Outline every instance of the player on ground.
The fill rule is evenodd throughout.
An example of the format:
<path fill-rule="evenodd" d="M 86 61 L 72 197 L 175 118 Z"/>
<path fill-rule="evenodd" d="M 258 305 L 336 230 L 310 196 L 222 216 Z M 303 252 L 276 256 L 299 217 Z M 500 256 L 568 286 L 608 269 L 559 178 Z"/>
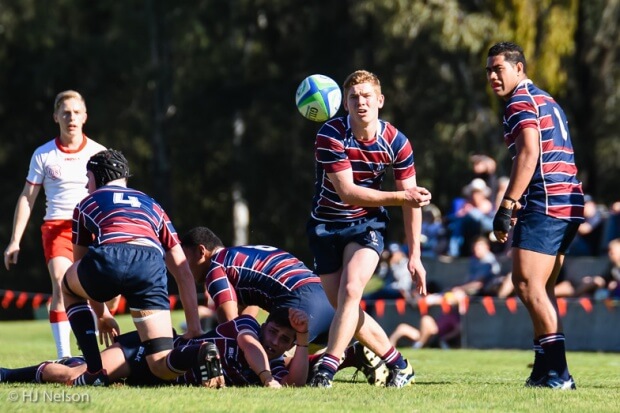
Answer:
<path fill-rule="evenodd" d="M 161 379 L 172 379 L 189 369 L 198 356 L 199 348 L 184 352 L 172 351 L 173 346 L 169 299 L 167 287 L 167 266 L 177 283 L 188 326 L 187 338 L 198 336 L 201 332 L 197 309 L 196 290 L 191 272 L 174 228 L 166 213 L 157 202 L 142 192 L 127 187 L 129 164 L 120 151 L 111 149 L 92 155 L 86 166 L 89 195 L 75 207 L 73 219 L 73 238 L 75 262 L 68 270 L 63 281 L 63 291 L 69 321 L 87 363 L 87 371 L 72 383 L 76 385 L 106 385 L 108 380 L 102 364 L 97 342 L 95 322 L 89 300 L 95 311 L 101 333 L 107 344 L 112 336 L 118 334 L 118 325 L 103 303 L 111 298 L 121 294 L 126 298 L 131 315 L 145 350 L 144 355 L 152 372 Z"/>
<path fill-rule="evenodd" d="M 243 315 L 219 325 L 216 329 L 193 339 L 187 340 L 177 336 L 174 342 L 175 348 L 183 349 L 187 346 L 206 343 L 213 344 L 217 350 L 219 364 L 213 360 L 211 371 L 206 374 L 198 365 L 172 381 L 162 380 L 151 373 L 143 356 L 145 349 L 141 343 L 137 332 L 127 333 L 116 337 L 116 343 L 102 351 L 101 356 L 104 368 L 108 371 L 110 382 L 124 381 L 127 385 L 158 385 L 168 383 L 200 385 L 211 387 L 260 385 L 272 388 L 278 388 L 284 385 L 291 386 L 305 386 L 308 371 L 307 336 L 307 316 L 302 311 L 292 309 L 288 312 L 279 311 L 270 314 L 264 324 L 260 325 L 254 318 L 248 315 Z M 0 382 L 18 382 L 63 383 L 73 380 L 87 369 L 80 359 L 71 359 L 68 363 L 44 362 L 34 366 L 16 369 L 0 368 Z M 283 354 L 296 345 L 297 349 L 290 363 L 284 365 Z"/>
<path fill-rule="evenodd" d="M 405 232 L 409 253 L 409 270 L 414 278 L 419 294 L 426 294 L 426 273 L 421 261 L 420 238 L 422 220 L 420 207 L 430 202 L 432 196 L 428 190 L 417 186 L 412 149 L 408 139 L 392 125 L 377 118 L 385 100 L 377 76 L 361 69 L 348 76 L 344 83 L 343 104 L 348 116 L 333 119 L 323 124 L 317 135 L 315 144 L 316 170 L 316 186 L 310 219 L 307 226 L 310 245 L 315 257 L 315 272 L 319 275 L 330 302 L 336 311 L 330 330 L 327 350 L 310 385 L 318 387 L 330 387 L 342 356 L 353 336 L 382 358 L 390 370 L 387 385 L 391 387 L 402 387 L 410 383 L 414 376 L 413 368 L 391 344 L 385 332 L 380 325 L 359 307 L 364 288 L 374 272 L 384 247 L 384 239 L 388 218 L 385 206 L 402 206 Z M 393 168 L 397 191 L 381 191 L 381 185 L 388 167 Z"/>
<path fill-rule="evenodd" d="M 526 382 L 526 386 L 545 387 L 556 389 L 575 389 L 575 383 L 568 369 L 565 351 L 565 339 L 558 314 L 554 288 L 564 260 L 565 253 L 583 220 L 584 198 L 575 163 L 574 154 L 565 114 L 557 103 L 549 94 L 535 86 L 526 74 L 526 61 L 522 48 L 513 43 L 503 42 L 495 45 L 489 49 L 486 68 L 488 82 L 496 95 L 505 101 L 504 128 L 504 139 L 513 162 L 509 183 L 494 220 L 494 235 L 501 242 L 506 242 L 513 220 L 513 211 L 518 210 L 512 241 L 512 253 L 513 261 L 512 278 L 517 294 L 528 310 L 533 324 L 535 359 L 532 371 Z"/>
<path fill-rule="evenodd" d="M 326 337 L 334 312 L 325 294 L 319 278 L 299 260 L 287 252 L 271 246 L 257 245 L 230 247 L 224 247 L 222 241 L 207 227 L 195 227 L 180 239 L 196 282 L 200 284 L 204 283 L 207 291 L 215 304 L 219 322 L 234 319 L 240 312 L 256 315 L 257 306 L 269 312 L 279 308 L 297 308 L 303 310 L 309 316 L 309 341 L 314 342 L 317 338 Z"/>
<path fill-rule="evenodd" d="M 70 329 L 61 292 L 61 279 L 73 261 L 71 238 L 71 220 L 75 205 L 88 194 L 86 188 L 87 179 L 84 173 L 87 162 L 91 156 L 106 148 L 87 137 L 82 131 L 87 119 L 87 112 L 84 99 L 78 92 L 71 90 L 59 92 L 54 101 L 53 119 L 59 126 L 59 136 L 37 148 L 32 156 L 25 185 L 18 199 L 15 210 L 11 240 L 4 253 L 5 268 L 10 269 L 10 264 L 17 264 L 20 250 L 20 244 L 40 189 L 44 189 L 46 200 L 46 211 L 41 229 L 44 255 L 52 283 L 52 292 L 49 317 L 58 357 L 70 357 Z"/>

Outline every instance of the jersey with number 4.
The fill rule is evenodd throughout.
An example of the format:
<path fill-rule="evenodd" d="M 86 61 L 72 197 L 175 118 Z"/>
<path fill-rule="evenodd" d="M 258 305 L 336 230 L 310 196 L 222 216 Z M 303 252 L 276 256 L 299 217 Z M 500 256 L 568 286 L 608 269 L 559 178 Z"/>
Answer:
<path fill-rule="evenodd" d="M 527 79 L 518 85 L 506 105 L 503 123 L 504 129 L 504 140 L 513 159 L 517 156 L 516 138 L 527 128 L 535 128 L 539 136 L 540 153 L 537 165 L 531 181 L 521 200 L 524 211 L 538 212 L 561 219 L 577 222 L 583 222 L 583 194 L 581 184 L 577 177 L 577 169 L 566 117 L 562 109 L 549 94 L 535 86 L 531 80 Z"/>
<path fill-rule="evenodd" d="M 180 243 L 178 236 L 169 218 L 161 206 L 153 199 L 142 192 L 121 186 L 105 185 L 86 197 L 76 206 L 73 216 L 73 243 L 82 246 L 97 246 L 106 244 L 131 242 L 158 248 L 162 253 Z"/>

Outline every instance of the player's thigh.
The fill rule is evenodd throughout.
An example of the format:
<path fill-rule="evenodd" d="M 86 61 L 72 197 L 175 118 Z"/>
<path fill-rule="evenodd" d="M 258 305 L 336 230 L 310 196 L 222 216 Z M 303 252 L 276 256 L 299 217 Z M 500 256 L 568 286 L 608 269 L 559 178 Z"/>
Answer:
<path fill-rule="evenodd" d="M 329 301 L 331 305 L 335 308 L 337 307 L 338 294 L 340 286 L 341 271 L 340 270 L 328 274 L 324 274 L 320 276 L 322 286 Z"/>
<path fill-rule="evenodd" d="M 69 258 L 62 256 L 57 256 L 50 259 L 47 264 L 48 269 L 52 282 L 54 288 L 58 287 L 61 283 L 64 276 L 66 272 L 73 263 Z"/>
<path fill-rule="evenodd" d="M 80 261 L 77 261 L 70 266 L 67 270 L 64 277 L 62 285 L 63 292 L 83 298 L 91 298 L 85 290 L 80 280 L 78 272 L 78 266 Z"/>
<path fill-rule="evenodd" d="M 349 295 L 361 296 L 366 285 L 374 273 L 379 261 L 379 254 L 373 249 L 362 246 L 356 243 L 350 243 L 345 247 L 344 256 L 344 266 L 340 283 L 340 288 L 345 289 Z"/>
<path fill-rule="evenodd" d="M 148 310 L 131 309 L 131 315 L 139 335 L 142 342 L 149 340 L 166 337 L 173 337 L 173 334 L 171 318 L 169 310 L 154 309 Z"/>
<path fill-rule="evenodd" d="M 531 288 L 545 288 L 548 280 L 552 275 L 556 261 L 556 257 L 534 251 L 518 248 L 513 248 L 512 252 L 513 260 L 513 272 L 512 277 L 513 283 L 516 287 L 521 284 Z"/>
<path fill-rule="evenodd" d="M 120 380 L 120 379 L 128 377 L 130 373 L 130 368 L 129 364 L 126 360 L 123 351 L 118 343 L 116 343 L 102 351 L 101 356 L 103 368 L 106 369 L 110 381 L 115 382 Z"/>
<path fill-rule="evenodd" d="M 132 309 L 131 314 L 141 341 L 147 352 L 146 359 L 150 369 L 155 375 L 163 379 L 171 379 L 175 377 L 166 366 L 164 362 L 165 358 L 172 349 L 172 341 L 173 333 L 171 320 L 169 310 L 138 310 Z"/>

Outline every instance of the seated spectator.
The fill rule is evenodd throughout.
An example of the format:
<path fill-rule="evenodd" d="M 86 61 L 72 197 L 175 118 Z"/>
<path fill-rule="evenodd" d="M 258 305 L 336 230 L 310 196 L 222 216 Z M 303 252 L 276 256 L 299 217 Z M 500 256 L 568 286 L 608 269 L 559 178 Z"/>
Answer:
<path fill-rule="evenodd" d="M 584 195 L 584 215 L 585 221 L 579 225 L 578 232 L 568 250 L 568 255 L 575 256 L 595 256 L 599 255 L 606 216 L 606 212 L 605 208 L 598 205 L 590 195 Z"/>
<path fill-rule="evenodd" d="M 609 242 L 608 247 L 608 252 L 609 264 L 607 269 L 602 275 L 585 276 L 577 287 L 575 293 L 578 296 L 592 296 L 596 299 L 604 299 L 609 298 L 620 299 L 620 237 Z"/>
<path fill-rule="evenodd" d="M 497 293 L 490 288 L 494 286 L 494 281 L 500 274 L 501 267 L 494 254 L 490 249 L 490 242 L 488 238 L 482 236 L 476 238 L 472 246 L 472 255 L 470 259 L 469 270 L 465 283 L 461 285 L 453 287 L 451 290 L 458 298 L 464 294 L 469 296 L 480 295 L 494 295 Z"/>
<path fill-rule="evenodd" d="M 493 204 L 489 198 L 491 190 L 481 178 L 475 178 L 471 183 L 464 187 L 463 193 L 465 200 L 461 208 L 456 211 L 452 216 L 448 217 L 448 228 L 450 235 L 448 250 L 448 255 L 454 257 L 470 255 L 471 245 L 474 239 L 482 235 L 488 235 L 492 230 L 493 215 L 495 211 Z"/>
<path fill-rule="evenodd" d="M 617 238 L 620 238 L 620 201 L 615 201 L 609 206 L 608 211 L 608 215 L 606 220 L 602 242 L 602 252 L 604 253 L 610 241 Z"/>
<path fill-rule="evenodd" d="M 412 342 L 412 347 L 417 349 L 425 347 L 438 347 L 444 349 L 456 348 L 460 347 L 460 343 L 461 329 L 459 313 L 454 306 L 448 314 L 442 313 L 436 320 L 430 315 L 423 315 L 420 320 L 420 329 L 406 323 L 399 324 L 390 336 L 390 341 L 392 345 L 396 347 L 403 338 Z"/>
<path fill-rule="evenodd" d="M 446 249 L 445 242 L 446 231 L 443 222 L 441 211 L 435 204 L 428 204 L 422 211 L 421 247 L 421 253 L 423 257 L 435 258 Z"/>
<path fill-rule="evenodd" d="M 380 262 L 377 269 L 376 275 L 383 280 L 383 286 L 379 289 L 373 292 L 366 294 L 361 298 L 365 300 L 406 298 L 411 297 L 412 281 L 412 277 L 408 267 L 408 259 L 398 243 L 390 243 L 387 249 L 383 251 Z"/>

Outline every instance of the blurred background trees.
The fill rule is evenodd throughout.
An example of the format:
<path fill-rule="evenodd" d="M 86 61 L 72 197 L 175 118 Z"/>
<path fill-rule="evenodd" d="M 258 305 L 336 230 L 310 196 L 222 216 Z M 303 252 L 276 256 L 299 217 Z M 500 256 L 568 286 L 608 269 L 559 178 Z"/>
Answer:
<path fill-rule="evenodd" d="M 303 119 L 296 111 L 293 92 L 307 74 L 322 73 L 341 83 L 351 71 L 362 67 L 379 74 L 387 101 L 381 116 L 402 130 L 413 144 L 419 183 L 432 190 L 435 203 L 446 213 L 471 177 L 469 155 L 482 152 L 498 160 L 498 174 L 508 174 L 509 162 L 501 136 L 501 105 L 487 87 L 484 69 L 488 47 L 500 40 L 512 40 L 525 47 L 530 78 L 557 98 L 568 114 L 584 189 L 603 204 L 619 200 L 620 126 L 619 24 L 620 0 L 356 0 L 297 2 L 278 0 L 132 0 L 123 2 L 0 0 L 0 168 L 2 176 L 0 239 L 5 246 L 10 236 L 15 202 L 23 186 L 30 157 L 35 148 L 58 133 L 52 118 L 53 97 L 63 89 L 76 89 L 86 97 L 89 115 L 86 134 L 106 145 L 124 151 L 132 165 L 131 185 L 148 193 L 164 205 L 180 233 L 196 225 L 209 225 L 228 244 L 234 243 L 233 203 L 246 202 L 250 218 L 248 242 L 271 244 L 290 250 L 311 266 L 304 230 L 313 191 L 313 139 L 320 125 Z M 24 238 L 18 267 L 1 275 L 0 287 L 44 291 L 50 288 L 39 241 L 44 202 L 41 195 Z M 400 240 L 399 224 L 393 223 L 390 238 Z M 400 220 L 398 208 L 390 210 L 394 221 Z"/>

